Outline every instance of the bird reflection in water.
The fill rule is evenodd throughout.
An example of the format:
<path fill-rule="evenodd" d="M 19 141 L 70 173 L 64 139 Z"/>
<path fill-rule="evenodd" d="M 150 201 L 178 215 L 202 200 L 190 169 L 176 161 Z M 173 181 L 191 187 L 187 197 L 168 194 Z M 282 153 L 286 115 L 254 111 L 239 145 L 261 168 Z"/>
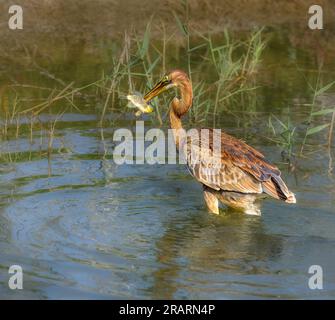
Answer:
<path fill-rule="evenodd" d="M 154 298 L 160 298 L 169 299 L 176 298 L 176 292 L 185 290 L 189 292 L 206 286 L 210 290 L 221 290 L 223 297 L 229 283 L 229 278 L 237 274 L 254 275 L 267 274 L 272 272 L 265 267 L 270 260 L 276 260 L 282 253 L 282 240 L 280 236 L 267 234 L 264 229 L 263 221 L 254 216 L 240 214 L 232 209 L 227 209 L 225 215 L 215 216 L 206 216 L 203 212 L 195 211 L 186 215 L 179 212 L 179 216 L 169 221 L 165 228 L 165 234 L 156 242 L 157 258 L 160 268 L 153 273 L 153 285 L 149 290 Z M 213 273 L 213 278 L 207 276 Z M 193 285 L 198 281 L 198 285 Z"/>

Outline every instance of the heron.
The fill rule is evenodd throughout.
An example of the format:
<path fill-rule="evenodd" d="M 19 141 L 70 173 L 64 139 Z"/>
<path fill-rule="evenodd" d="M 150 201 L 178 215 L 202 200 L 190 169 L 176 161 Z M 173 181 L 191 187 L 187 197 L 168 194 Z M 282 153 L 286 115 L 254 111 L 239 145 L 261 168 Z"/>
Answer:
<path fill-rule="evenodd" d="M 177 88 L 179 95 L 173 98 L 170 104 L 169 117 L 177 151 L 185 153 L 188 168 L 191 174 L 203 187 L 203 196 L 208 209 L 212 213 L 219 214 L 219 203 L 248 214 L 261 215 L 259 200 L 265 196 L 269 196 L 287 203 L 296 203 L 295 195 L 290 191 L 281 177 L 281 173 L 278 167 L 267 161 L 263 154 L 243 141 L 224 132 L 209 128 L 209 134 L 206 141 L 202 139 L 190 139 L 183 134 L 182 118 L 192 106 L 193 95 L 192 84 L 188 76 L 184 71 L 176 69 L 164 75 L 162 79 L 144 96 L 144 100 L 148 102 L 170 88 Z M 214 139 L 219 140 L 220 150 L 219 154 L 214 155 L 213 144 Z M 191 161 L 189 154 L 196 154 L 199 161 Z M 220 164 L 214 167 L 213 163 Z M 153 112 L 152 108 L 147 112 Z"/>

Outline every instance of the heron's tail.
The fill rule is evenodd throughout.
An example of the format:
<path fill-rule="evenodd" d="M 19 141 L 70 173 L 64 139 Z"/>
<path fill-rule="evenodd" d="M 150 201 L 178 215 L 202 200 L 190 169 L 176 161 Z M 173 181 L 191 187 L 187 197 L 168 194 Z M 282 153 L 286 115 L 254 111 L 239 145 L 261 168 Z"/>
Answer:
<path fill-rule="evenodd" d="M 289 190 L 284 182 L 281 178 L 280 176 L 272 176 L 271 178 L 267 180 L 262 182 L 263 190 L 264 192 L 273 197 L 277 199 L 285 201 L 287 203 L 296 203 L 296 199 L 294 194 Z"/>

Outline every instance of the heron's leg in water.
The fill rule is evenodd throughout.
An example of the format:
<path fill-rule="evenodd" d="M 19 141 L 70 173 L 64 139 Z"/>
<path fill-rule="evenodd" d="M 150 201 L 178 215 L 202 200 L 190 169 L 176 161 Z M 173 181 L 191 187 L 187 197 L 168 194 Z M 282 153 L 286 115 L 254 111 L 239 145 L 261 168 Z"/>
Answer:
<path fill-rule="evenodd" d="M 218 200 L 227 206 L 235 209 L 236 210 L 244 212 L 245 214 L 254 215 L 261 215 L 260 206 L 257 200 L 260 196 L 261 195 L 253 194 L 244 194 L 236 192 L 228 191 L 221 191 L 216 193 Z"/>
<path fill-rule="evenodd" d="M 217 198 L 215 194 L 215 191 L 205 186 L 203 186 L 204 199 L 208 209 L 211 213 L 219 214 L 219 203 Z"/>

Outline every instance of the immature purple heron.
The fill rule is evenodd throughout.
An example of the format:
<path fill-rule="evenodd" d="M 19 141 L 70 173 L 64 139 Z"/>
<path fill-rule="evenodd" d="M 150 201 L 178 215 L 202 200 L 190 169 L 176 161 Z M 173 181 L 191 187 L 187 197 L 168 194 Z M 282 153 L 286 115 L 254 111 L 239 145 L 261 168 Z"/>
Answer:
<path fill-rule="evenodd" d="M 202 153 L 201 160 L 192 164 L 187 154 L 188 167 L 192 175 L 203 185 L 204 199 L 209 210 L 214 213 L 219 213 L 219 201 L 228 206 L 239 210 L 249 214 L 260 214 L 257 200 L 261 194 L 266 194 L 289 203 L 296 203 L 295 195 L 289 190 L 280 175 L 281 174 L 277 167 L 267 162 L 264 158 L 263 154 L 248 145 L 242 141 L 221 131 L 219 137 L 215 136 L 217 131 L 209 128 L 209 143 L 204 143 L 201 138 L 199 146 L 199 139 L 187 139 L 183 142 L 183 136 L 180 134 L 182 127 L 181 117 L 186 114 L 192 105 L 193 92 L 191 83 L 186 73 L 180 70 L 174 70 L 162 78 L 144 97 L 145 101 L 149 101 L 164 91 L 173 87 L 177 87 L 180 92 L 180 98 L 174 97 L 171 103 L 169 112 L 171 128 L 173 129 L 176 146 L 179 151 L 186 145 L 188 152 L 192 149 L 194 153 Z M 219 159 L 220 164 L 219 169 L 213 166 L 213 138 L 220 138 L 221 145 Z"/>

